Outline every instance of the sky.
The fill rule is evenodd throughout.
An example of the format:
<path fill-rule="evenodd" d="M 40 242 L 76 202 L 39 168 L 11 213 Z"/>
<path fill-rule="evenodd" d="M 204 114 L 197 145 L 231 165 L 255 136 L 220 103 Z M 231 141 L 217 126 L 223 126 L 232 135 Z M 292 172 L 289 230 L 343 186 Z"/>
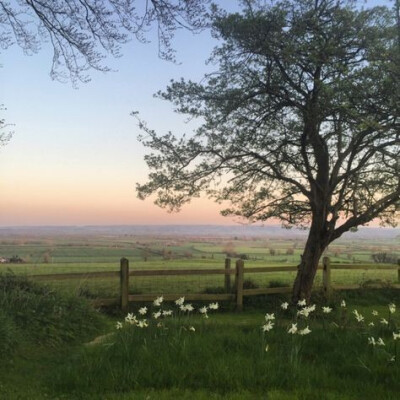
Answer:
<path fill-rule="evenodd" d="M 173 42 L 179 63 L 172 63 L 159 59 L 157 39 L 144 45 L 134 40 L 123 48 L 123 57 L 116 59 L 109 58 L 106 62 L 115 72 L 105 73 L 90 71 L 91 81 L 74 89 L 71 84 L 51 80 L 49 73 L 52 54 L 50 48 L 44 44 L 38 55 L 26 56 L 19 47 L 13 46 L 0 54 L 0 103 L 4 103 L 7 109 L 3 115 L 7 122 L 15 124 L 13 137 L 8 145 L 0 149 L 0 226 L 54 225 L 187 224 L 232 224 L 234 220 L 219 215 L 220 206 L 205 198 L 196 199 L 179 213 L 170 214 L 154 205 L 151 198 L 143 201 L 136 198 L 135 183 L 145 183 L 148 170 L 143 156 L 149 151 L 138 142 L 137 137 L 140 132 L 135 119 L 129 113 L 139 110 L 141 118 L 152 128 L 161 133 L 169 131 L 180 133 L 193 131 L 193 125 L 186 123 L 183 117 L 174 113 L 172 104 L 153 97 L 154 93 L 166 87 L 170 79 L 189 78 L 198 82 L 211 67 L 204 63 L 216 43 L 207 32 L 194 36 L 188 32 L 179 31 Z"/>

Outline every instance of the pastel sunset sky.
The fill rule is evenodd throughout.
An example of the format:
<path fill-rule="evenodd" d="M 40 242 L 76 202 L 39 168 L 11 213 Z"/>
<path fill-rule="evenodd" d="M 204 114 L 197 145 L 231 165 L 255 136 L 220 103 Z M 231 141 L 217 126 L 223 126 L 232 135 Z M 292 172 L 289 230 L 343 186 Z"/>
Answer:
<path fill-rule="evenodd" d="M 143 44 L 133 41 L 123 48 L 123 57 L 116 59 L 108 58 L 105 63 L 117 71 L 108 73 L 90 72 L 91 81 L 74 89 L 71 84 L 52 81 L 49 75 L 52 52 L 46 43 L 37 55 L 27 56 L 15 45 L 1 53 L 0 92 L 0 104 L 4 103 L 7 109 L 2 115 L 7 122 L 15 124 L 13 137 L 8 145 L 0 149 L 0 226 L 25 225 L 164 224 L 232 224 L 233 220 L 219 216 L 220 206 L 204 198 L 195 200 L 178 214 L 170 214 L 154 205 L 151 199 L 143 201 L 136 198 L 135 182 L 145 182 L 148 171 L 143 158 L 147 150 L 136 140 L 140 131 L 134 118 L 129 114 L 137 110 L 151 128 L 164 133 L 170 130 L 176 133 L 191 132 L 194 126 L 186 123 L 183 117 L 175 114 L 171 104 L 153 97 L 154 92 L 165 88 L 170 79 L 189 78 L 198 82 L 206 72 L 217 67 L 204 64 L 216 42 L 207 32 L 194 36 L 188 32 L 180 31 L 173 42 L 179 63 L 166 62 L 157 57 L 158 45 L 153 32 L 148 33 L 152 43 Z M 367 1 L 372 4 L 388 2 Z"/>

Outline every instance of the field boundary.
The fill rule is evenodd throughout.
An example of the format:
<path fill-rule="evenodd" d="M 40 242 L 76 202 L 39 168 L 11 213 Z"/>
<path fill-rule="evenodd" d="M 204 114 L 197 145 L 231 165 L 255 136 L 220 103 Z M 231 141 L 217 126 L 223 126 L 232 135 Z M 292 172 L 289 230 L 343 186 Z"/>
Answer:
<path fill-rule="evenodd" d="M 91 301 L 94 306 L 105 306 L 118 305 L 122 311 L 127 311 L 130 302 L 147 302 L 152 301 L 162 293 L 129 294 L 129 284 L 130 278 L 140 277 L 161 276 L 218 275 L 224 275 L 224 293 L 173 293 L 163 295 L 165 300 L 172 301 L 184 296 L 186 300 L 197 301 L 227 301 L 234 302 L 238 311 L 243 310 L 243 296 L 250 296 L 274 294 L 280 293 L 284 294 L 292 292 L 292 286 L 258 288 L 245 288 L 245 275 L 257 273 L 292 272 L 297 271 L 297 266 L 278 266 L 245 268 L 243 259 L 236 260 L 235 268 L 231 267 L 232 262 L 230 258 L 225 259 L 225 268 L 186 269 L 129 270 L 129 259 L 123 258 L 120 261 L 120 271 L 114 271 L 31 275 L 30 278 L 41 281 L 50 280 L 91 279 L 113 277 L 120 277 L 120 294 L 118 298 L 98 298 Z M 379 288 L 388 287 L 400 290 L 400 261 L 396 264 L 331 264 L 329 257 L 324 257 L 318 269 L 322 271 L 322 290 L 328 299 L 333 291 L 360 289 L 362 285 L 353 284 L 345 285 L 332 285 L 332 271 L 343 270 L 398 270 L 398 283 L 385 286 L 384 284 L 366 284 L 366 288 Z M 232 283 L 232 274 L 234 278 Z"/>

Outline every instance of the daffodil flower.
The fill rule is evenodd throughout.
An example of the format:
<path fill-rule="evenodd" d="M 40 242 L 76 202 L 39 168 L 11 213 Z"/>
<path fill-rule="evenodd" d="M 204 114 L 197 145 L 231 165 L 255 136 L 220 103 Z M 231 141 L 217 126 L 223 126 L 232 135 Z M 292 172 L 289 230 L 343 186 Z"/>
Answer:
<path fill-rule="evenodd" d="M 341 303 L 341 307 L 345 308 L 346 307 L 346 303 L 345 300 L 342 300 Z"/>
<path fill-rule="evenodd" d="M 372 312 L 373 317 L 374 316 L 378 316 L 378 311 L 374 310 Z"/>
<path fill-rule="evenodd" d="M 192 326 L 190 326 L 189 329 L 189 331 L 195 332 L 195 328 Z"/>
<path fill-rule="evenodd" d="M 382 338 L 378 338 L 377 343 L 377 345 L 381 346 L 385 346 L 385 344 Z"/>
<path fill-rule="evenodd" d="M 201 314 L 206 314 L 208 309 L 206 306 L 204 306 L 200 308 L 199 311 Z"/>
<path fill-rule="evenodd" d="M 291 327 L 288 331 L 288 333 L 292 334 L 296 334 L 298 330 L 297 325 L 297 323 L 293 324 L 292 323 Z"/>
<path fill-rule="evenodd" d="M 393 339 L 396 340 L 400 340 L 400 332 L 398 333 L 393 332 Z"/>
<path fill-rule="evenodd" d="M 181 297 L 175 301 L 175 304 L 178 306 L 182 306 L 184 303 L 185 298 L 183 297 Z"/>
<path fill-rule="evenodd" d="M 332 309 L 331 307 L 324 307 L 323 305 L 322 309 L 323 313 L 327 314 L 331 313 Z"/>
<path fill-rule="evenodd" d="M 267 313 L 265 316 L 265 319 L 266 321 L 275 320 L 275 316 L 274 313 L 270 314 Z"/>
<path fill-rule="evenodd" d="M 305 306 L 306 305 L 306 301 L 304 298 L 303 300 L 299 300 L 297 304 L 299 306 Z"/>
<path fill-rule="evenodd" d="M 263 332 L 267 332 L 273 329 L 274 325 L 274 323 L 270 321 L 267 322 L 267 323 L 262 326 L 262 328 Z"/>
<path fill-rule="evenodd" d="M 396 309 L 396 305 L 393 303 L 392 303 L 388 305 L 390 313 L 392 314 L 395 313 Z"/>
<path fill-rule="evenodd" d="M 140 315 L 144 315 L 146 314 L 148 309 L 146 308 L 148 307 L 141 307 L 138 311 Z"/>
<path fill-rule="evenodd" d="M 301 335 L 306 335 L 310 333 L 311 333 L 311 331 L 308 326 L 307 327 L 303 329 L 298 331 L 298 334 Z"/>
<path fill-rule="evenodd" d="M 287 302 L 285 302 L 281 304 L 281 308 L 284 310 L 287 310 L 289 306 L 289 303 Z"/>
<path fill-rule="evenodd" d="M 116 329 L 122 329 L 123 328 L 123 324 L 121 322 L 117 322 L 116 325 Z"/>
<path fill-rule="evenodd" d="M 382 318 L 380 322 L 382 325 L 388 325 L 388 321 L 384 318 Z"/>
<path fill-rule="evenodd" d="M 210 310 L 216 310 L 220 307 L 219 306 L 218 302 L 214 302 L 216 303 L 210 303 L 208 307 Z"/>
<path fill-rule="evenodd" d="M 153 302 L 153 305 L 156 306 L 160 306 L 162 303 L 164 299 L 163 300 L 163 296 L 161 296 L 157 297 Z"/>

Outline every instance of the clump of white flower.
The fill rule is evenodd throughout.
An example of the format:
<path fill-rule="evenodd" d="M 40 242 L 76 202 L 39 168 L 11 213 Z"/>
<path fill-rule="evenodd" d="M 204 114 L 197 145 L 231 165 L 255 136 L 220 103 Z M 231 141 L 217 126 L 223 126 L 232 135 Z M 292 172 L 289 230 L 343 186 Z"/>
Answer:
<path fill-rule="evenodd" d="M 161 306 L 162 303 L 164 299 L 163 296 L 161 296 L 157 297 L 153 302 L 153 305 L 158 307 Z"/>
<path fill-rule="evenodd" d="M 171 310 L 163 310 L 162 312 L 162 316 L 164 317 L 171 316 L 173 315 L 173 311 Z"/>

